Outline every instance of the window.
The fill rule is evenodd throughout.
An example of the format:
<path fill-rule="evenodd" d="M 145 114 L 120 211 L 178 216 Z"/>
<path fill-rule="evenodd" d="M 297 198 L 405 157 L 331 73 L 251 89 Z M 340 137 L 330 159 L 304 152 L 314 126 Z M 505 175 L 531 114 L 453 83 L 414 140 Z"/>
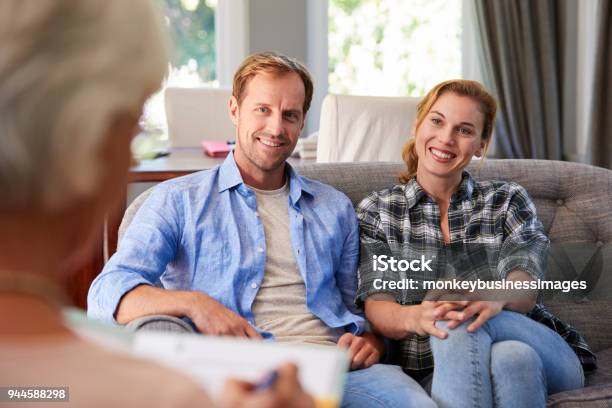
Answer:
<path fill-rule="evenodd" d="M 174 43 L 174 49 L 170 79 L 180 85 L 187 85 L 203 83 L 214 83 L 216 76 L 215 51 L 215 18 L 216 0 L 163 0 L 164 12 L 170 33 Z"/>
<path fill-rule="evenodd" d="M 217 0 L 157 0 L 160 2 L 173 43 L 169 76 L 164 86 L 175 86 L 186 87 L 206 85 L 218 86 L 216 67 L 215 38 L 215 16 L 217 5 Z M 144 114 L 146 130 L 165 129 L 166 123 L 162 89 L 147 102 Z"/>
<path fill-rule="evenodd" d="M 400 96 L 422 96 L 432 87 L 443 80 L 461 77 L 461 32 L 462 0 L 329 0 L 329 92 L 341 94 Z"/>

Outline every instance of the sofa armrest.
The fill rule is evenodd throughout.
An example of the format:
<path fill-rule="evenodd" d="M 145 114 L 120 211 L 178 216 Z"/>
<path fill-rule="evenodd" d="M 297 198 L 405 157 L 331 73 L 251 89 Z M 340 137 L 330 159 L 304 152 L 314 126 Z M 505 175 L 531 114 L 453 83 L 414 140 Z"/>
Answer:
<path fill-rule="evenodd" d="M 590 407 L 594 408 L 611 406 L 612 402 L 612 383 L 608 384 L 603 384 L 570 391 L 563 392 L 551 395 L 547 402 L 547 408 L 577 408 Z"/>
<path fill-rule="evenodd" d="M 168 315 L 151 315 L 138 318 L 130 322 L 125 327 L 134 331 L 160 331 L 165 332 L 188 333 L 196 333 L 194 327 L 187 322 L 177 317 Z"/>

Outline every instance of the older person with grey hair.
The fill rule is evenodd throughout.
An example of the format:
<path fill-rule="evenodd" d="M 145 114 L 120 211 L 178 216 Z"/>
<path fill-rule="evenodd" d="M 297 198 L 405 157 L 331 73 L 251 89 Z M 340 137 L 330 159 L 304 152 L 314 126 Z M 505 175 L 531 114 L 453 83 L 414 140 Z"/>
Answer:
<path fill-rule="evenodd" d="M 148 0 L 1 0 L 0 9 L 0 227 L 0 387 L 69 387 L 69 401 L 73 406 L 206 406 L 212 404 L 200 387 L 180 375 L 147 362 L 113 354 L 78 337 L 62 316 L 63 293 L 58 282 L 64 280 L 81 265 L 91 250 L 105 214 L 125 187 L 131 159 L 129 145 L 136 131 L 144 102 L 161 83 L 167 68 L 167 43 L 162 20 Z M 300 388 L 294 366 L 281 366 L 278 382 L 269 391 L 253 392 L 250 384 L 232 382 L 228 384 L 226 406 L 308 406 L 313 402 Z"/>

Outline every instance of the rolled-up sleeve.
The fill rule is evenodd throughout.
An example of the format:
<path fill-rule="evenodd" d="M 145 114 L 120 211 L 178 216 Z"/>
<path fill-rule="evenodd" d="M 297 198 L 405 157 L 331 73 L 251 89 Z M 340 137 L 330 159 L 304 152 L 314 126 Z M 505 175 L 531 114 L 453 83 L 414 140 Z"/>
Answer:
<path fill-rule="evenodd" d="M 180 242 L 182 224 L 180 214 L 180 206 L 173 198 L 172 191 L 162 184 L 155 187 L 136 214 L 120 244 L 117 251 L 107 263 L 99 276 L 93 281 L 88 294 L 88 317 L 116 323 L 115 314 L 118 306 L 123 296 L 135 287 L 144 284 L 153 286 L 164 272 L 168 263 L 174 259 Z"/>
<path fill-rule="evenodd" d="M 504 279 L 511 271 L 520 270 L 528 273 L 536 280 L 545 278 L 546 264 L 549 242 L 544 232 L 544 227 L 537 217 L 535 206 L 524 188 L 515 183 L 510 183 L 510 193 L 504 226 L 504 238 L 500 253 L 498 268 L 499 279 Z"/>
<path fill-rule="evenodd" d="M 378 205 L 378 194 L 375 192 L 369 195 L 360 202 L 356 211 L 359 222 L 360 246 L 360 257 L 358 277 L 359 277 L 357 295 L 355 301 L 357 305 L 362 306 L 366 299 L 370 296 L 380 293 L 385 293 L 393 296 L 395 300 L 399 302 L 401 297 L 400 291 L 396 289 L 392 290 L 381 286 L 383 282 L 389 282 L 398 278 L 397 274 L 388 269 L 384 271 L 379 268 L 375 268 L 373 260 L 375 256 L 380 256 L 384 255 L 391 256 L 391 251 L 385 234 L 382 228 L 380 215 Z"/>
<path fill-rule="evenodd" d="M 346 237 L 344 240 L 340 265 L 336 273 L 336 277 L 338 282 L 338 286 L 342 294 L 343 302 L 352 313 L 358 315 L 363 315 L 361 310 L 354 305 L 354 300 L 357 288 L 356 270 L 357 270 L 359 255 L 359 238 L 358 225 L 354 210 L 349 201 L 343 222 L 346 228 Z"/>
<path fill-rule="evenodd" d="M 346 237 L 343 244 L 342 253 L 339 267 L 336 273 L 337 284 L 342 296 L 343 303 L 351 313 L 362 318 L 357 320 L 355 326 L 351 328 L 351 332 L 356 335 L 361 335 L 367 326 L 361 309 L 357 307 L 354 301 L 357 289 L 357 278 L 356 274 L 359 256 L 359 239 L 358 224 L 352 204 L 347 197 L 346 202 L 346 209 L 343 213 L 343 223 Z"/>

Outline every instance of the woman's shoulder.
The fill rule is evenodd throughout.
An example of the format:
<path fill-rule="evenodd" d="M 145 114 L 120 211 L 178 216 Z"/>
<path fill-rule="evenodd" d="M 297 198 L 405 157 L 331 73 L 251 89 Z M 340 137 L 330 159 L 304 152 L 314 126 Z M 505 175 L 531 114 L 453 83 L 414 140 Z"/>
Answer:
<path fill-rule="evenodd" d="M 487 198 L 499 198 L 508 199 L 517 195 L 526 197 L 530 197 L 527 191 L 521 184 L 513 181 L 493 180 L 480 180 L 475 182 L 475 191 L 477 195 Z"/>
<path fill-rule="evenodd" d="M 387 207 L 393 203 L 398 203 L 406 200 L 405 188 L 406 184 L 399 184 L 380 190 L 372 191 L 361 200 L 357 207 L 359 209 L 365 210 L 374 208 Z"/>

